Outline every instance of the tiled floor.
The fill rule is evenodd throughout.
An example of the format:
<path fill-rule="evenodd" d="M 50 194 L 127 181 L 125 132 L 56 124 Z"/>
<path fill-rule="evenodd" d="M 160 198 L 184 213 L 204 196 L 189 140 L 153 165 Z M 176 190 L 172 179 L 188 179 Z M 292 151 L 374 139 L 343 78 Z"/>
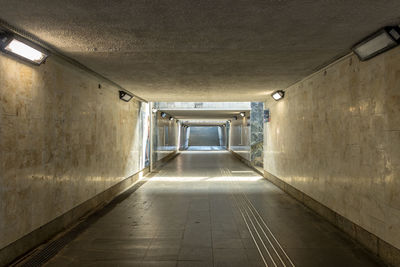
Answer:
<path fill-rule="evenodd" d="M 217 151 L 226 150 L 226 147 L 220 146 L 190 146 L 186 149 L 189 151 Z"/>
<path fill-rule="evenodd" d="M 64 248 L 58 255 L 48 262 L 47 266 L 237 266 L 375 266 L 379 265 L 360 247 L 354 243 L 338 230 L 261 177 L 225 151 L 201 152 L 184 152 L 164 167 L 134 193 L 98 220 L 76 239 Z"/>

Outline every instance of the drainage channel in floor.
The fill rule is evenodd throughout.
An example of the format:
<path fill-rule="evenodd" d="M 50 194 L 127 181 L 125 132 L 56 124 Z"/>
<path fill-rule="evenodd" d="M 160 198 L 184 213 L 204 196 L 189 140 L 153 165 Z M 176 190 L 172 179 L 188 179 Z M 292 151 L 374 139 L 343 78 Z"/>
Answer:
<path fill-rule="evenodd" d="M 90 215 L 88 217 L 58 238 L 52 241 L 43 247 L 27 257 L 13 264 L 12 266 L 25 267 L 31 267 L 42 266 L 52 258 L 67 245 L 82 233 L 90 226 L 114 208 L 118 204 L 127 198 L 144 184 L 147 182 L 144 180 L 136 183 L 130 188 L 119 195 L 104 207 Z"/>

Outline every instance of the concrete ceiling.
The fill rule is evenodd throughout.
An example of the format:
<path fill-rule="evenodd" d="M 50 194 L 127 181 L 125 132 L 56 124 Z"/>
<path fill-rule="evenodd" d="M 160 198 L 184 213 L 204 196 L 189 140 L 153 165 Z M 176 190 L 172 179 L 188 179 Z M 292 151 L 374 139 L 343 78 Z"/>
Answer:
<path fill-rule="evenodd" d="M 227 123 L 227 121 L 221 121 L 205 120 L 197 121 L 193 120 L 190 120 L 186 121 L 182 121 L 182 125 L 193 126 L 219 126 L 226 125 Z"/>
<path fill-rule="evenodd" d="M 0 0 L 1 11 L 0 18 L 37 36 L 60 50 L 65 54 L 75 59 L 145 99 L 153 101 L 250 101 L 263 100 L 272 90 L 284 88 L 313 72 L 317 68 L 338 56 L 347 53 L 352 45 L 384 25 L 399 23 L 400 0 L 377 1 L 373 0 L 327 0 L 323 1 L 281 0 L 235 0 L 231 1 L 215 0 L 172 0 L 168 1 L 146 0 L 121 0 L 117 1 L 103 0 L 20 0 L 16 1 Z"/>
<path fill-rule="evenodd" d="M 236 110 L 238 111 L 232 110 L 167 110 L 166 113 L 173 116 L 175 118 L 181 120 L 209 120 L 224 121 L 232 119 L 235 116 L 240 116 L 240 112 L 242 112 L 242 110 Z M 247 111 L 246 116 L 249 116 L 249 111 Z"/>

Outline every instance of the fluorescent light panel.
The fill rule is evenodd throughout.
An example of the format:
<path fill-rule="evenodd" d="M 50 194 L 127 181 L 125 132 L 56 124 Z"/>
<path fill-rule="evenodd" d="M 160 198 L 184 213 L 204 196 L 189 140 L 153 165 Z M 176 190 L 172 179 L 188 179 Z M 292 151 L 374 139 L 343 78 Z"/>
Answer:
<path fill-rule="evenodd" d="M 15 39 L 14 39 L 4 48 L 5 50 L 18 55 L 36 63 L 40 64 L 46 57 L 47 56 L 43 53 L 27 45 L 22 42 Z"/>
<path fill-rule="evenodd" d="M 283 98 L 284 96 L 284 91 L 280 90 L 273 92 L 271 96 L 272 96 L 273 99 L 277 101 Z"/>
<path fill-rule="evenodd" d="M 21 59 L 37 65 L 42 64 L 48 56 L 48 52 L 27 40 L 21 39 L 23 38 L 13 36 L 12 34 L 6 33 L 0 33 L 0 47 L 2 51 L 6 53 L 17 57 Z"/>
<path fill-rule="evenodd" d="M 397 46 L 400 40 L 400 32 L 399 27 L 387 27 L 368 37 L 353 47 L 354 53 L 358 56 L 361 61 L 365 61 L 394 47 Z"/>

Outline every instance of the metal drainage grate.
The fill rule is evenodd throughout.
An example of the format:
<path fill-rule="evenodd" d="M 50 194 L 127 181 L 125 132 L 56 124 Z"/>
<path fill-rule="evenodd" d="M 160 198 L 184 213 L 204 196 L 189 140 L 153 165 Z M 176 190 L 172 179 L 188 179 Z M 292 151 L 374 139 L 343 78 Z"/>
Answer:
<path fill-rule="evenodd" d="M 94 213 L 60 237 L 57 239 L 51 242 L 42 249 L 28 258 L 25 262 L 23 262 L 18 266 L 27 267 L 34 267 L 43 265 L 57 254 L 61 250 L 68 244 L 95 222 L 114 208 L 118 204 L 124 200 L 147 181 L 139 181 L 129 189 L 119 195 L 115 198 L 103 208 Z"/>

